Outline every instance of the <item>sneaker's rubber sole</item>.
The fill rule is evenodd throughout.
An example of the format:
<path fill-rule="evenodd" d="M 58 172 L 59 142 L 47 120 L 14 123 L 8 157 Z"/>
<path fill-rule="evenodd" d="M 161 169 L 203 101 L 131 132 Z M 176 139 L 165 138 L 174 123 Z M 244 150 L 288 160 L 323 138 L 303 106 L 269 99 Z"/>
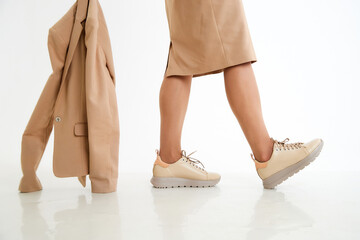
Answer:
<path fill-rule="evenodd" d="M 322 149 L 324 143 L 322 139 L 321 142 L 318 147 L 311 152 L 307 157 L 300 161 L 278 172 L 263 180 L 263 185 L 265 189 L 272 189 L 276 186 L 278 185 L 304 168 L 312 162 L 320 153 Z"/>
<path fill-rule="evenodd" d="M 155 177 L 153 176 L 150 181 L 154 187 L 159 188 L 165 188 L 186 187 L 212 187 L 216 185 L 220 180 L 220 178 L 215 180 L 197 180 L 181 178 L 175 178 Z"/>

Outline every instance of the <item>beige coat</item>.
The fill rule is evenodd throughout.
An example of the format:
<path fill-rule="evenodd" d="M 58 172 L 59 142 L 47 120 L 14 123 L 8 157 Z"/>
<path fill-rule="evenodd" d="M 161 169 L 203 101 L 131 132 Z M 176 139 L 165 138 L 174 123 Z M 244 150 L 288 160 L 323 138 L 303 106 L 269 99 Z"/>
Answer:
<path fill-rule="evenodd" d="M 24 132 L 22 137 L 21 154 L 21 163 L 23 174 L 19 187 L 19 192 L 29 192 L 41 190 L 42 186 L 36 174 L 37 169 L 54 126 L 54 134 L 53 171 L 56 177 L 77 177 L 85 188 L 86 182 L 86 174 L 90 176 L 92 192 L 101 193 L 113 192 L 117 190 L 118 168 L 119 134 L 119 125 L 117 103 L 115 88 L 115 76 L 113 59 L 108 30 L 101 7 L 98 0 L 77 0 L 61 19 L 50 28 L 48 34 L 48 48 L 53 71 L 47 81 Z"/>
<path fill-rule="evenodd" d="M 222 72 L 224 68 L 248 62 L 253 63 L 257 61 L 251 38 L 243 5 L 242 0 L 165 0 L 166 11 L 169 29 L 170 37 L 168 60 L 164 76 L 166 77 L 176 75 L 192 75 L 195 77 Z"/>

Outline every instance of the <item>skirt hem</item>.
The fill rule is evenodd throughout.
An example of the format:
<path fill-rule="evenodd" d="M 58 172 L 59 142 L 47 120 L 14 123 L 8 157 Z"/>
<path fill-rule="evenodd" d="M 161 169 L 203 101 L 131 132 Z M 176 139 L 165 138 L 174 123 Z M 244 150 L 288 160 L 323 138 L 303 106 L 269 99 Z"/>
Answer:
<path fill-rule="evenodd" d="M 220 73 L 224 71 L 224 69 L 230 67 L 238 65 L 249 62 L 252 64 L 258 61 L 257 60 L 257 59 L 253 57 L 254 58 L 249 58 L 232 63 L 224 65 L 225 66 L 215 68 L 208 70 L 204 71 L 200 71 L 191 73 L 188 72 L 188 73 L 183 72 L 179 73 L 169 73 L 166 71 L 164 75 L 164 77 L 177 76 L 192 76 L 193 78 L 207 75 Z"/>

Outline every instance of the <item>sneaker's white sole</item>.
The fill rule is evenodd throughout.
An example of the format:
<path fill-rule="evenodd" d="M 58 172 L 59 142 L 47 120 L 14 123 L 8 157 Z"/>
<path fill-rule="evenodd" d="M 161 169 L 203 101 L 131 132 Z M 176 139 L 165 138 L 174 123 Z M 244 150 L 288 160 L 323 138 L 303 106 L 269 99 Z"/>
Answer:
<path fill-rule="evenodd" d="M 300 161 L 278 172 L 263 180 L 263 185 L 265 189 L 272 189 L 276 186 L 278 185 L 304 168 L 312 162 L 320 153 L 322 149 L 324 143 L 322 139 L 321 142 L 317 148 L 312 151 L 307 157 Z"/>
<path fill-rule="evenodd" d="M 220 180 L 220 178 L 215 180 L 197 180 L 181 178 L 175 178 L 155 177 L 153 176 L 150 181 L 154 187 L 159 188 L 165 188 L 186 187 L 212 187 L 216 185 Z"/>

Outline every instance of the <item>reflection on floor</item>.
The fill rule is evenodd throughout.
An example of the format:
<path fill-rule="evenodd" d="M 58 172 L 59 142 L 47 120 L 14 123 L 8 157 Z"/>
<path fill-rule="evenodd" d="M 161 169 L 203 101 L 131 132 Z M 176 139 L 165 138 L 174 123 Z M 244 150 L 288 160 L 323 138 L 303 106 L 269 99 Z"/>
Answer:
<path fill-rule="evenodd" d="M 188 239 L 305 239 L 360 239 L 359 220 L 360 208 L 359 204 L 360 190 L 356 183 L 359 183 L 360 178 L 358 173 L 337 173 L 304 171 L 301 175 L 293 177 L 273 190 L 264 190 L 257 176 L 249 173 L 223 174 L 222 179 L 216 187 L 195 189 L 191 188 L 157 189 L 152 187 L 149 182 L 150 176 L 146 174 L 121 174 L 117 192 L 108 194 L 91 194 L 89 186 L 84 189 L 76 182 L 76 178 L 48 180 L 42 179 L 44 189 L 38 192 L 23 194 L 16 192 L 17 182 L 5 185 L 1 194 L 0 239 L 88 239 L 169 239 L 173 240 Z"/>

